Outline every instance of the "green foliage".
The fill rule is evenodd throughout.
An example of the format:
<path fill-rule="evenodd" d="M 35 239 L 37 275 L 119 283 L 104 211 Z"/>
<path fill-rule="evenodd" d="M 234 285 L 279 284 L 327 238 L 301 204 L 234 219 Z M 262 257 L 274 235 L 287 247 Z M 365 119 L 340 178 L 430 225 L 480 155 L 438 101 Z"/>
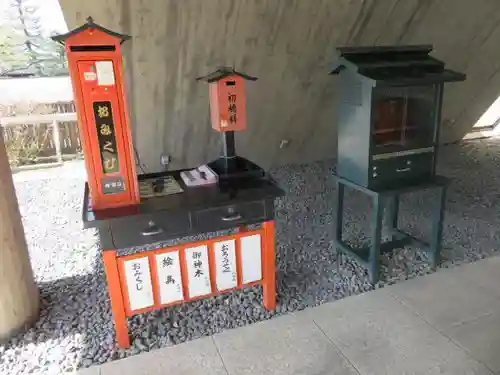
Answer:
<path fill-rule="evenodd" d="M 21 73 L 32 74 L 36 76 L 54 76 L 67 74 L 67 64 L 65 52 L 62 46 L 50 39 L 49 35 L 44 35 L 43 30 L 38 12 L 36 1 L 32 0 L 11 0 L 10 7 L 7 13 L 6 24 L 0 27 L 0 75 L 6 75 L 17 73 Z"/>
<path fill-rule="evenodd" d="M 27 66 L 29 60 L 29 56 L 21 51 L 18 46 L 22 45 L 22 39 L 18 35 L 11 32 L 10 28 L 3 25 L 0 28 L 0 71 L 1 73 L 13 70 L 21 69 Z"/>
<path fill-rule="evenodd" d="M 13 166 L 18 166 L 32 164 L 36 163 L 39 155 L 48 141 L 48 130 L 35 125 L 22 125 L 15 127 L 11 127 L 3 129 L 4 133 L 5 145 L 10 165 Z"/>

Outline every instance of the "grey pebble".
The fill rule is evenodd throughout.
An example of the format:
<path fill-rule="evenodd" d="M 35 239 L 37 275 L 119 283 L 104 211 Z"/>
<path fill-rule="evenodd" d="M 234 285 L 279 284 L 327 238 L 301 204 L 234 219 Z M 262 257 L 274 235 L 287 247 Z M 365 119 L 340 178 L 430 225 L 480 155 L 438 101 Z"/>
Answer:
<path fill-rule="evenodd" d="M 93 360 L 91 359 L 84 359 L 82 362 L 82 366 L 85 367 L 89 367 L 93 365 Z"/>
<path fill-rule="evenodd" d="M 81 162 L 67 162 L 62 168 L 18 173 L 14 177 L 29 250 L 42 301 L 41 319 L 33 328 L 0 346 L 0 374 L 23 373 L 40 374 L 51 373 L 54 368 L 69 369 L 77 362 L 79 367 L 86 367 L 212 334 L 326 302 L 371 290 L 365 269 L 352 260 L 344 256 L 337 272 L 337 255 L 333 249 L 334 185 L 331 175 L 336 168 L 332 159 L 314 163 L 276 168 L 270 172 L 287 194 L 276 203 L 277 253 L 277 282 L 278 304 L 275 312 L 268 312 L 262 306 L 262 287 L 254 287 L 219 296 L 136 316 L 128 319 L 133 348 L 126 350 L 117 348 L 98 239 L 95 230 L 83 230 L 81 226 L 81 203 L 84 180 L 84 169 Z M 499 197 L 496 187 L 500 185 L 500 139 L 470 141 L 441 148 L 438 169 L 440 173 L 454 179 L 449 191 L 444 229 L 443 269 L 500 253 L 500 238 L 497 234 L 500 221 L 496 206 Z M 409 246 L 382 257 L 381 279 L 376 288 L 430 273 L 425 253 L 414 247 Z M 361 246 L 369 242 L 369 200 L 355 192 L 349 192 L 345 201 L 344 236 L 348 243 Z M 430 192 L 405 195 L 401 200 L 400 223 L 403 229 L 424 237 L 429 235 L 428 214 L 434 204 L 435 194 Z M 147 246 L 151 249 L 176 244 L 176 240 Z M 215 235 L 211 233 L 180 240 L 199 240 Z M 130 254 L 138 249 L 119 249 L 120 254 Z M 474 218 L 482 218 L 480 226 Z"/>

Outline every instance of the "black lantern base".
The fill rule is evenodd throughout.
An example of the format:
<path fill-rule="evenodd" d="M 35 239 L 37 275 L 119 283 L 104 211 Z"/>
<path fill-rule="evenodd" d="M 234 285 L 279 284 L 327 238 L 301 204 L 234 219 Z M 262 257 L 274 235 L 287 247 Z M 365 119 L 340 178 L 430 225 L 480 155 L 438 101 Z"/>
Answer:
<path fill-rule="evenodd" d="M 234 131 L 221 132 L 222 148 L 222 152 L 220 157 L 207 165 L 218 175 L 219 183 L 226 183 L 251 179 L 259 179 L 265 177 L 265 171 L 260 167 L 247 159 L 236 155 L 235 141 L 234 136 Z"/>
<path fill-rule="evenodd" d="M 265 171 L 260 167 L 254 163 L 240 156 L 234 156 L 230 158 L 221 157 L 209 163 L 208 165 L 218 176 L 220 183 L 228 182 L 245 179 L 259 179 L 265 177 Z"/>

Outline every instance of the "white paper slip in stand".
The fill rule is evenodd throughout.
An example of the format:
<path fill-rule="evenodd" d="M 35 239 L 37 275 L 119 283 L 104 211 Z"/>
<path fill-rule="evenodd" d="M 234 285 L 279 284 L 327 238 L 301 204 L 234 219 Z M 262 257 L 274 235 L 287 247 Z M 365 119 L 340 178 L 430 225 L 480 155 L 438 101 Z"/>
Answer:
<path fill-rule="evenodd" d="M 214 184 L 218 182 L 217 174 L 210 168 L 207 165 L 203 165 L 193 170 L 185 171 L 181 172 L 181 177 L 186 185 L 187 186 L 198 186 Z"/>

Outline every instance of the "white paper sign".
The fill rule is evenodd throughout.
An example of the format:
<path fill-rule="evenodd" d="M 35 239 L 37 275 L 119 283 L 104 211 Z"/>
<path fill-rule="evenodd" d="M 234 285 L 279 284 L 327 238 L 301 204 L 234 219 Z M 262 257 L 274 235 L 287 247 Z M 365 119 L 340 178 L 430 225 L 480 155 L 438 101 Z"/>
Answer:
<path fill-rule="evenodd" d="M 97 79 L 97 77 L 96 73 L 92 71 L 87 71 L 89 72 L 84 72 L 84 80 L 87 81 L 93 81 Z"/>
<path fill-rule="evenodd" d="M 115 80 L 114 76 L 113 65 L 112 61 L 96 61 L 95 66 L 96 66 L 97 78 L 97 84 L 101 86 L 111 85 L 115 85 Z"/>
<path fill-rule="evenodd" d="M 159 292 L 161 304 L 167 304 L 183 300 L 183 292 L 181 274 L 179 255 L 178 250 L 166 253 L 156 255 L 156 266 L 158 277 Z"/>
<path fill-rule="evenodd" d="M 127 290 L 129 298 L 130 310 L 136 310 L 148 307 L 153 306 L 154 302 L 152 286 L 148 257 L 145 257 L 124 261 L 125 277 L 126 278 Z"/>
<path fill-rule="evenodd" d="M 241 237 L 241 254 L 242 282 L 244 284 L 260 280 L 262 279 L 261 242 L 261 237 L 260 233 L 255 235 Z"/>
<path fill-rule="evenodd" d="M 224 241 L 214 243 L 214 248 L 216 268 L 216 287 L 220 291 L 237 287 L 236 255 L 235 250 L 235 239 Z"/>
<path fill-rule="evenodd" d="M 192 298 L 209 294 L 212 292 L 211 287 L 210 280 L 208 256 L 208 250 L 207 245 L 203 245 L 197 247 L 185 249 L 185 257 L 188 276 L 188 285 L 189 297 Z"/>

